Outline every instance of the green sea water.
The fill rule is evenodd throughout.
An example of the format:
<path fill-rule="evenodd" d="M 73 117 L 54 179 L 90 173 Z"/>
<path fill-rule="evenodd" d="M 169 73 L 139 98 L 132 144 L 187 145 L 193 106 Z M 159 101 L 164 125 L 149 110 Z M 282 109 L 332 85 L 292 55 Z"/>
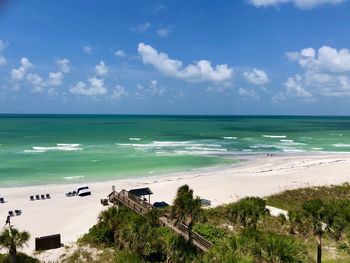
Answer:
<path fill-rule="evenodd" d="M 148 176 L 163 173 L 174 172 L 234 163 L 239 156 L 272 153 L 345 152 L 350 152 L 350 118 L 346 117 L 261 117 L 173 116 L 133 116 L 111 115 L 0 115 L 0 187 L 32 185 L 56 183 L 79 183 L 87 181 L 97 181 L 138 176 Z"/>

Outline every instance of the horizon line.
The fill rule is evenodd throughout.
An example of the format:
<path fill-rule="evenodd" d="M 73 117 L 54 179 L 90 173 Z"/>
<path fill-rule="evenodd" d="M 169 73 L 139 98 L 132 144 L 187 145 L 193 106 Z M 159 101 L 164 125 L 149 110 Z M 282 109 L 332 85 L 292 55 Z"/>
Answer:
<path fill-rule="evenodd" d="M 292 114 L 279 114 L 281 115 L 273 114 L 162 114 L 140 113 L 0 113 L 0 116 L 27 116 L 31 115 L 52 116 L 161 116 L 165 116 L 172 117 L 170 116 L 195 117 L 201 117 L 199 116 L 206 117 L 350 117 L 350 115 L 314 115 Z"/>

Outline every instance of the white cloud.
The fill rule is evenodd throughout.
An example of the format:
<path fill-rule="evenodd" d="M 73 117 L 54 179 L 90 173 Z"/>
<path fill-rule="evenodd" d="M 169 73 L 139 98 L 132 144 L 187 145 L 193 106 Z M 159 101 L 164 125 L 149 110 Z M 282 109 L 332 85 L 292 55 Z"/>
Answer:
<path fill-rule="evenodd" d="M 329 82 L 327 86 L 325 85 L 320 89 L 321 95 L 329 97 L 337 97 L 350 96 L 350 81 L 349 76 L 339 75 L 341 76 L 334 76 L 330 79 L 328 80 Z"/>
<path fill-rule="evenodd" d="M 151 24 L 149 22 L 145 22 L 145 23 L 137 25 L 136 27 L 131 28 L 131 32 L 132 31 L 140 33 L 144 32 L 151 28 Z"/>
<path fill-rule="evenodd" d="M 249 99 L 253 100 L 258 101 L 260 98 L 259 94 L 254 90 L 253 89 L 249 89 L 239 88 L 238 92 L 239 94 L 240 95 L 248 99 Z"/>
<path fill-rule="evenodd" d="M 144 64 L 148 64 L 152 65 L 161 72 L 166 75 L 182 79 L 187 81 L 196 82 L 212 82 L 216 83 L 225 82 L 232 80 L 233 76 L 233 69 L 228 67 L 226 64 L 217 65 L 213 68 L 210 61 L 205 60 L 201 60 L 195 63 L 196 64 L 191 64 L 185 67 L 183 66 L 183 62 L 175 59 L 170 59 L 166 53 L 159 52 L 151 46 L 140 43 L 138 46 L 138 52 L 141 57 Z"/>
<path fill-rule="evenodd" d="M 70 61 L 68 59 L 64 58 L 62 59 L 56 59 L 55 62 L 60 68 L 60 71 L 63 73 L 69 73 L 70 71 Z"/>
<path fill-rule="evenodd" d="M 150 85 L 149 83 L 150 88 L 157 88 L 158 84 L 158 81 L 157 80 L 154 80 L 150 81 Z"/>
<path fill-rule="evenodd" d="M 105 62 L 101 60 L 95 67 L 95 71 L 97 75 L 102 76 L 107 74 L 109 70 L 105 63 L 103 63 Z"/>
<path fill-rule="evenodd" d="M 64 77 L 63 73 L 59 72 L 50 72 L 49 74 L 48 85 L 53 86 L 60 86 L 62 84 L 63 78 Z"/>
<path fill-rule="evenodd" d="M 0 41 L 0 52 L 2 52 L 8 45 L 8 43 L 4 41 L 1 38 Z M 0 55 L 0 66 L 2 66 L 6 64 L 7 63 L 7 59 L 1 54 Z"/>
<path fill-rule="evenodd" d="M 298 61 L 300 57 L 300 56 L 299 52 L 285 52 L 285 56 L 291 61 Z"/>
<path fill-rule="evenodd" d="M 138 97 L 142 97 L 140 98 L 144 97 L 143 90 L 144 92 L 144 86 L 138 83 L 137 84 L 136 86 L 136 90 L 135 95 Z"/>
<path fill-rule="evenodd" d="M 149 84 L 149 93 L 153 96 L 163 96 L 165 94 L 166 90 L 164 88 L 158 87 L 158 81 L 156 80 L 151 80 Z"/>
<path fill-rule="evenodd" d="M 287 95 L 290 95 L 294 97 L 311 97 L 312 95 L 307 91 L 303 88 L 302 83 L 302 78 L 300 75 L 296 75 L 293 77 L 289 77 L 285 83 L 284 84 L 284 85 L 286 88 Z"/>
<path fill-rule="evenodd" d="M 70 88 L 70 93 L 77 95 L 91 96 L 95 96 L 104 95 L 108 92 L 107 88 L 104 85 L 104 80 L 93 77 L 88 80 L 89 81 L 89 85 L 84 82 L 80 81 L 75 85 Z"/>
<path fill-rule="evenodd" d="M 126 52 L 123 50 L 118 50 L 113 54 L 116 54 L 114 55 L 118 57 L 122 57 L 126 56 Z"/>
<path fill-rule="evenodd" d="M 157 29 L 157 34 L 162 37 L 166 37 L 171 33 L 172 29 L 171 27 L 166 27 L 168 28 L 161 28 Z"/>
<path fill-rule="evenodd" d="M 272 101 L 276 102 L 280 101 L 285 100 L 292 97 L 300 98 L 309 99 L 313 97 L 314 96 L 303 87 L 303 77 L 297 74 L 297 75 L 288 78 L 284 84 L 284 90 L 276 94 L 272 99 Z"/>
<path fill-rule="evenodd" d="M 23 57 L 20 61 L 21 65 L 20 67 L 16 69 L 12 69 L 10 73 L 12 80 L 18 81 L 22 80 L 25 76 L 28 70 L 32 68 L 33 66 L 32 64 L 27 58 Z"/>
<path fill-rule="evenodd" d="M 6 58 L 0 54 L 0 66 L 2 66 L 6 64 L 7 62 Z"/>
<path fill-rule="evenodd" d="M 84 52 L 90 55 L 92 54 L 92 47 L 90 46 L 83 46 L 82 50 L 83 48 L 83 52 Z"/>
<path fill-rule="evenodd" d="M 248 2 L 256 7 L 266 7 L 273 6 L 275 7 L 288 3 L 294 4 L 294 6 L 300 9 L 310 9 L 318 6 L 325 5 L 336 5 L 344 2 L 347 0 L 248 0 Z"/>
<path fill-rule="evenodd" d="M 45 83 L 42 77 L 39 75 L 35 73 L 28 73 L 26 77 L 26 80 L 30 83 L 32 87 L 32 91 L 36 93 L 41 92 L 43 89 L 45 85 Z"/>
<path fill-rule="evenodd" d="M 145 86 L 138 83 L 136 86 L 136 91 L 135 95 L 138 97 L 155 96 L 162 96 L 166 93 L 166 89 L 162 88 L 164 87 L 159 87 L 159 84 L 157 80 L 152 80 L 146 85 Z"/>
<path fill-rule="evenodd" d="M 254 68 L 252 71 L 248 72 L 244 72 L 243 74 L 247 82 L 248 82 L 255 85 L 263 85 L 269 82 L 270 80 L 267 74 L 262 70 L 261 70 Z"/>
<path fill-rule="evenodd" d="M 304 95 L 308 96 L 308 94 L 323 96 L 331 96 L 350 95 L 350 92 L 347 88 L 347 83 L 348 75 L 350 72 L 350 53 L 348 49 L 337 49 L 327 46 L 323 46 L 317 50 L 311 47 L 303 49 L 298 52 L 287 52 L 286 55 L 291 61 L 298 62 L 304 73 L 288 79 L 285 85 L 288 88 L 294 90 L 294 94 Z M 293 95 L 293 92 L 288 92 L 287 90 L 286 95 Z"/>
<path fill-rule="evenodd" d="M 112 99 L 116 100 L 121 99 L 121 98 L 129 95 L 125 88 L 119 85 L 118 84 L 112 92 L 110 96 L 110 99 Z"/>
<path fill-rule="evenodd" d="M 47 90 L 47 94 L 52 97 L 53 96 L 59 95 L 58 94 L 58 93 L 55 88 L 50 88 Z"/>
<path fill-rule="evenodd" d="M 1 52 L 6 49 L 6 48 L 8 45 L 8 43 L 1 39 L 0 40 L 0 52 Z"/>
<path fill-rule="evenodd" d="M 156 5 L 155 5 L 152 11 L 153 15 L 154 14 L 167 9 L 168 8 L 164 5 L 162 4 L 158 4 Z"/>
<path fill-rule="evenodd" d="M 317 51 L 312 48 L 307 48 L 300 51 L 299 56 L 299 64 L 303 67 L 310 70 L 319 71 L 324 71 L 334 73 L 339 73 L 343 72 L 350 71 L 350 53 L 348 49 L 341 49 L 338 51 L 337 49 L 327 46 L 323 46 Z"/>
<path fill-rule="evenodd" d="M 18 82 L 26 80 L 24 81 L 31 86 L 33 92 L 42 92 L 46 87 L 53 86 L 57 86 L 61 85 L 64 77 L 64 74 L 61 72 L 49 72 L 48 79 L 44 79 L 37 73 L 27 72 L 33 68 L 33 64 L 26 58 L 24 57 L 20 59 L 21 66 L 16 69 L 12 69 L 10 72 L 11 78 L 14 82 L 14 89 L 18 90 L 20 87 Z M 62 66 L 64 67 L 68 65 L 64 60 Z M 56 59 L 56 63 L 59 65 L 60 64 Z"/>

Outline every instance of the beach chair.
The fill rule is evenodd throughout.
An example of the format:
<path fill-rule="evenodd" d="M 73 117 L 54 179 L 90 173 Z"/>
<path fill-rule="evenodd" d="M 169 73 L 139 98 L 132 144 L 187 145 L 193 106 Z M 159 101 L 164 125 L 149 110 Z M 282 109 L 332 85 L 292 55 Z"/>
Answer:
<path fill-rule="evenodd" d="M 8 215 L 11 217 L 15 216 L 14 215 L 14 212 L 12 211 L 8 211 Z"/>
<path fill-rule="evenodd" d="M 20 210 L 15 210 L 16 217 L 17 216 L 18 216 L 22 214 L 22 211 Z"/>
<path fill-rule="evenodd" d="M 51 198 L 50 194 L 46 194 L 46 199 L 50 199 Z"/>
<path fill-rule="evenodd" d="M 45 200 L 45 195 L 43 193 L 41 196 L 42 201 L 43 200 Z"/>
<path fill-rule="evenodd" d="M 34 196 L 30 196 L 30 201 L 34 201 L 34 199 L 35 201 Z"/>
<path fill-rule="evenodd" d="M 2 196 L 0 199 L 0 203 L 5 203 L 5 200 Z"/>
<path fill-rule="evenodd" d="M 38 195 L 35 196 L 36 200 L 40 200 L 40 196 Z"/>

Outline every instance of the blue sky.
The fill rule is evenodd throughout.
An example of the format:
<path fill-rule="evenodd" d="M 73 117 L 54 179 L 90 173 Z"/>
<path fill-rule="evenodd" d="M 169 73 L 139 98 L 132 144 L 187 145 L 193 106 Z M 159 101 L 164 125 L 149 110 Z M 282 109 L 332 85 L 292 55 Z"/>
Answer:
<path fill-rule="evenodd" d="M 0 12 L 0 113 L 77 113 L 146 114 L 292 114 L 315 115 L 350 115 L 350 86 L 350 0 L 246 0 L 224 1 L 124 1 L 105 0 L 17 1 L 1 1 Z"/>

